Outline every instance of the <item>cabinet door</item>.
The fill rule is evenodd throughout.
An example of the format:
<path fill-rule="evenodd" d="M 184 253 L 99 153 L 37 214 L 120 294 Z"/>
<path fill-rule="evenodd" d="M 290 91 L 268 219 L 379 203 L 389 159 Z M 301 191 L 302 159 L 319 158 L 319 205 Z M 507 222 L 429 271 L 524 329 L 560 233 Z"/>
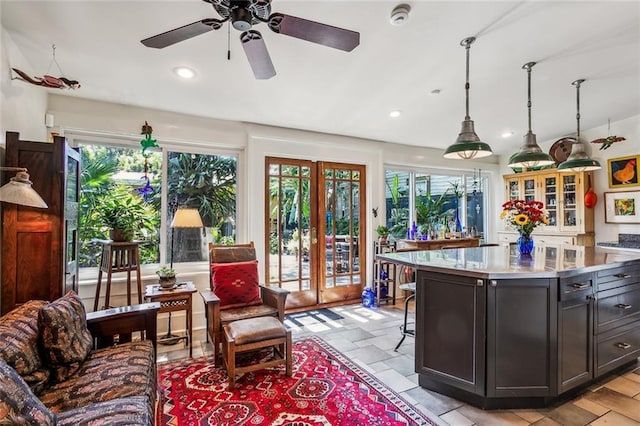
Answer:
<path fill-rule="evenodd" d="M 552 231 L 557 230 L 558 224 L 558 184 L 559 176 L 556 174 L 541 176 L 542 182 L 542 189 L 543 195 L 541 201 L 543 202 L 549 218 L 549 224 L 545 229 L 545 231 Z"/>
<path fill-rule="evenodd" d="M 582 208 L 579 202 L 582 196 L 581 193 L 581 186 L 577 174 L 570 174 L 563 173 L 559 174 L 561 186 L 560 185 L 562 205 L 560 220 L 560 230 L 563 231 L 577 232 L 581 228 L 582 224 L 581 216 Z"/>
<path fill-rule="evenodd" d="M 436 380 L 479 395 L 484 395 L 484 353 L 485 310 L 484 281 L 479 279 L 418 271 L 416 294 L 416 371 L 422 376 Z"/>
<path fill-rule="evenodd" d="M 556 341 L 557 331 L 557 284 L 555 280 L 546 279 L 490 280 L 487 293 L 487 397 L 542 397 L 555 395 L 557 387 L 555 381 L 557 373 L 557 353 L 552 343 Z"/>
<path fill-rule="evenodd" d="M 591 274 L 560 280 L 560 294 L 561 300 L 558 310 L 558 350 L 559 354 L 558 365 L 558 388 L 561 393 L 587 382 L 593 378 L 593 315 L 594 311 L 593 282 L 592 276 Z"/>
<path fill-rule="evenodd" d="M 19 134 L 15 132 L 6 132 L 6 166 L 27 168 L 34 188 L 41 196 L 49 207 L 42 209 L 7 203 L 2 205 L 2 263 L 1 310 L 2 314 L 32 299 L 53 300 L 61 296 L 63 291 L 61 234 L 62 230 L 61 219 L 63 201 L 61 197 L 62 173 L 63 167 L 54 156 L 55 143 L 32 142 L 19 140 Z M 8 182 L 12 174 L 5 173 L 3 184 Z"/>
<path fill-rule="evenodd" d="M 64 213 L 64 217 L 62 234 L 63 242 L 62 251 L 63 249 L 64 292 L 71 291 L 78 293 L 78 209 L 80 193 L 80 155 L 78 151 L 68 146 L 65 139 L 61 137 L 56 137 L 54 142 L 56 154 L 64 168 L 63 183 L 64 187 L 62 192 L 64 203 L 63 207 Z"/>

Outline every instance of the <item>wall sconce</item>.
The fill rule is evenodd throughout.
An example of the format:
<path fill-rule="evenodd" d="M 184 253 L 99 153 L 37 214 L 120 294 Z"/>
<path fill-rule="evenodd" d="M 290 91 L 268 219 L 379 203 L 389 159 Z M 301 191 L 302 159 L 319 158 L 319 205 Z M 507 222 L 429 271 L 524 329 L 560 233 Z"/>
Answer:
<path fill-rule="evenodd" d="M 32 183 L 29 179 L 29 175 L 26 168 L 14 167 L 4 167 L 0 167 L 0 171 L 13 171 L 17 172 L 15 177 L 10 178 L 10 182 L 0 188 L 0 201 L 21 205 L 39 208 L 48 208 L 48 206 L 38 193 L 32 188 Z"/>

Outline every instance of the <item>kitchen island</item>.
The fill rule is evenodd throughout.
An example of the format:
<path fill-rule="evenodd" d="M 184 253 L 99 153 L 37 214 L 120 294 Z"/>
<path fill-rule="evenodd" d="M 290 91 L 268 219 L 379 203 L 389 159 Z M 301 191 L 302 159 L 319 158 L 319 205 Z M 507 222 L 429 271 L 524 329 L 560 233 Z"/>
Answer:
<path fill-rule="evenodd" d="M 545 406 L 572 395 L 602 376 L 635 363 L 640 355 L 640 254 L 619 252 L 599 248 L 576 246 L 538 246 L 531 257 L 521 258 L 514 245 L 490 247 L 404 252 L 377 255 L 376 259 L 410 266 L 416 270 L 416 325 L 415 366 L 421 386 L 483 408 L 531 408 Z"/>

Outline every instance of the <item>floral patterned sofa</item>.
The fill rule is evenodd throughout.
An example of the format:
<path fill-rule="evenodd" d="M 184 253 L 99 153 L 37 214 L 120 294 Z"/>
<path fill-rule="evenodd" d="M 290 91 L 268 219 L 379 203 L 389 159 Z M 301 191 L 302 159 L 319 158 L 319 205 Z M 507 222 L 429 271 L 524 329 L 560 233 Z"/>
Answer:
<path fill-rule="evenodd" d="M 156 405 L 156 371 L 155 367 L 156 321 L 159 304 L 153 303 L 106 310 L 87 314 L 79 297 L 71 292 L 53 302 L 29 301 L 0 318 L 0 424 L 37 425 L 153 425 Z M 131 339 L 139 332 L 143 339 Z"/>

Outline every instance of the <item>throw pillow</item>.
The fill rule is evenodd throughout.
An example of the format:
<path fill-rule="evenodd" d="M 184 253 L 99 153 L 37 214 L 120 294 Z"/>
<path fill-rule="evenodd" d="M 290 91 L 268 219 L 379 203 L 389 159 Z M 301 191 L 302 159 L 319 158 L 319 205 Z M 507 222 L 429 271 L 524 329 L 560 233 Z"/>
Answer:
<path fill-rule="evenodd" d="M 54 425 L 56 422 L 56 414 L 46 408 L 42 402 L 32 393 L 29 387 L 16 371 L 0 359 L 0 424 L 23 425 Z"/>
<path fill-rule="evenodd" d="M 93 345 L 93 340 L 86 323 L 86 312 L 81 300 L 74 292 L 70 292 L 45 306 L 40 311 L 38 320 L 41 333 L 41 343 L 43 350 L 43 358 L 52 367 L 56 380 L 61 381 L 65 380 L 76 372 L 91 350 Z"/>
<path fill-rule="evenodd" d="M 33 299 L 14 309 L 0 318 L 0 357 L 22 377 L 36 393 L 40 392 L 48 382 L 50 373 L 48 368 L 44 366 L 40 356 L 38 345 L 39 332 L 38 325 L 38 315 L 41 308 L 49 302 Z"/>
<path fill-rule="evenodd" d="M 252 261 L 225 263 L 215 263 L 211 264 L 212 279 L 212 287 L 213 291 L 220 299 L 220 305 L 221 309 L 227 309 L 244 306 L 258 305 L 262 303 L 260 293 L 257 265 L 257 259 Z"/>

